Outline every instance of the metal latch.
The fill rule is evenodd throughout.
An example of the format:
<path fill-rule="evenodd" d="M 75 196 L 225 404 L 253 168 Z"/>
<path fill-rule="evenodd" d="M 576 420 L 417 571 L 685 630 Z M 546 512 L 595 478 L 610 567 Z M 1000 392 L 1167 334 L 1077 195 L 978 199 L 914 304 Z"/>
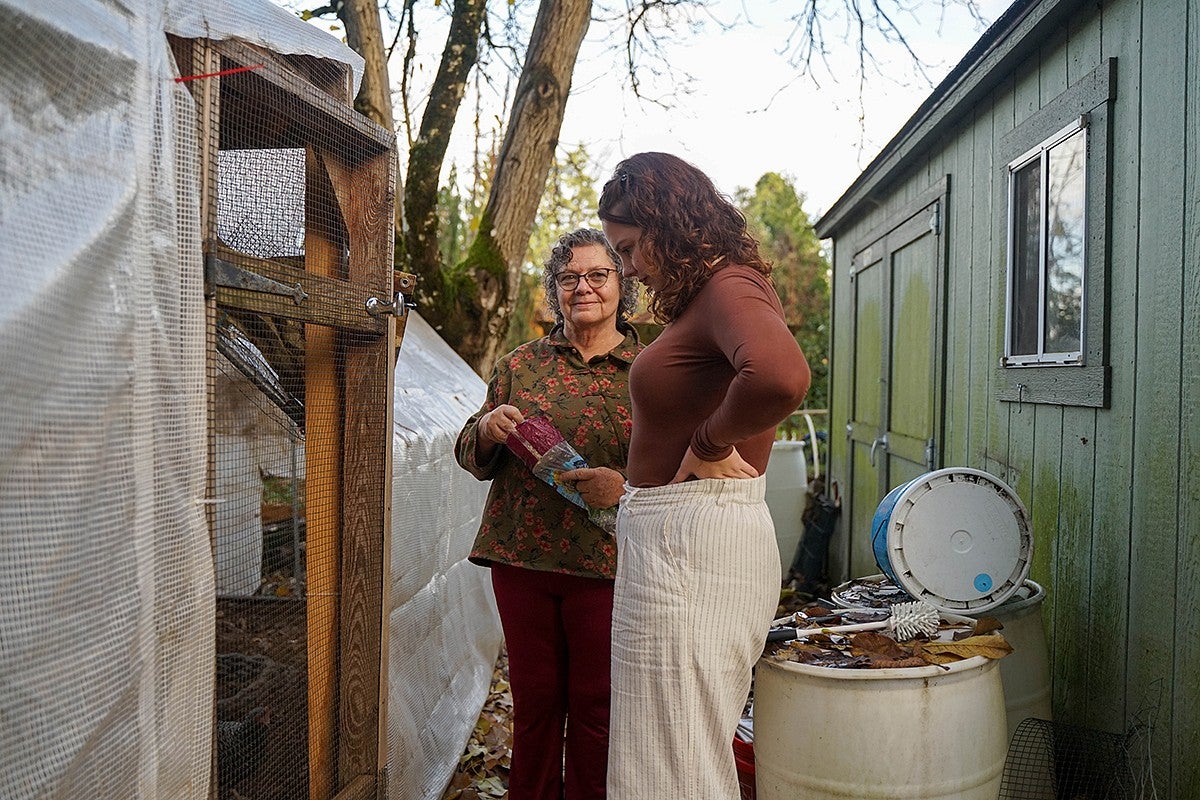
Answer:
<path fill-rule="evenodd" d="M 388 315 L 394 315 L 399 318 L 404 317 L 408 308 L 417 308 L 417 303 L 411 298 L 411 292 L 415 287 L 415 276 L 405 273 L 397 272 L 395 278 L 393 286 L 396 290 L 392 302 L 385 302 L 374 296 L 367 299 L 365 303 L 366 311 L 374 318 L 379 319 Z"/>
<path fill-rule="evenodd" d="M 211 285 L 260 293 L 291 297 L 296 306 L 301 304 L 309 297 L 298 282 L 290 287 L 285 284 L 244 269 L 209 253 L 205 258 L 206 278 Z"/>

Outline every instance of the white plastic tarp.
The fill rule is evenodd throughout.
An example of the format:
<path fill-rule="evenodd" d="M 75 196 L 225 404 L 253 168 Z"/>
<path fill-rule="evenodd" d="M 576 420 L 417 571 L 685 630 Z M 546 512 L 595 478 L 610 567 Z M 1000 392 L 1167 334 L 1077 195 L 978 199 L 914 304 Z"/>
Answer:
<path fill-rule="evenodd" d="M 456 465 L 453 445 L 463 423 L 482 404 L 487 386 L 418 314 L 412 313 L 408 320 L 395 378 L 393 455 L 394 459 L 393 513 L 389 619 L 388 788 L 391 800 L 438 800 L 451 777 L 487 695 L 502 635 L 488 571 L 467 561 L 488 487 Z"/>
<path fill-rule="evenodd" d="M 0 2 L 0 272 L 0 582 L 0 798 L 207 798 L 210 768 L 213 661 L 213 571 L 203 506 L 205 451 L 204 333 L 194 103 L 178 83 L 162 27 L 163 7 L 136 2 Z"/>

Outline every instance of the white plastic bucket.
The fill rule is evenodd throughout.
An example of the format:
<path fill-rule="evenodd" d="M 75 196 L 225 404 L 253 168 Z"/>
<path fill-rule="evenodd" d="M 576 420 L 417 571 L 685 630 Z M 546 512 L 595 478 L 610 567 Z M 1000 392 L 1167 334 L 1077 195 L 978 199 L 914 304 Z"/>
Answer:
<path fill-rule="evenodd" d="M 872 521 L 871 539 L 876 561 L 883 573 L 914 596 L 945 611 L 963 614 L 976 614 L 999 606 L 1019 588 L 1028 575 L 1032 556 L 1033 538 L 1028 513 L 1020 498 L 1009 486 L 988 472 L 962 467 L 953 467 L 929 472 L 891 490 L 877 508 Z"/>
<path fill-rule="evenodd" d="M 774 442 L 766 474 L 765 499 L 774 524 L 781 565 L 781 579 L 785 577 L 791 564 L 803 531 L 802 517 L 807 497 L 807 464 L 804 445 L 801 441 L 782 440 Z"/>
<path fill-rule="evenodd" d="M 898 669 L 840 669 L 760 659 L 755 676 L 755 741 L 757 800 L 902 800 L 994 800 L 998 795 L 1006 749 L 1003 694 L 997 662 L 978 656 L 948 665 Z"/>
<path fill-rule="evenodd" d="M 1045 591 L 1040 584 L 1028 579 L 1000 606 L 975 616 L 993 616 L 1004 625 L 1003 634 L 1015 651 L 1000 661 L 1000 672 L 1004 693 L 1009 738 L 1023 719 L 1030 717 L 1051 720 L 1051 688 L 1048 664 L 1048 652 L 1041 612 Z M 885 607 L 891 603 L 912 600 L 909 596 L 896 596 L 896 585 L 882 573 L 846 582 L 832 590 L 831 599 L 842 608 L 869 607 Z"/>

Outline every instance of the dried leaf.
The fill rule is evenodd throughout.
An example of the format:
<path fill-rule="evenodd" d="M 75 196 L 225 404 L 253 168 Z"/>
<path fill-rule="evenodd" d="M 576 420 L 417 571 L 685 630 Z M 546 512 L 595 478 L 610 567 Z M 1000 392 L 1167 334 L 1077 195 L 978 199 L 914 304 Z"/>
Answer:
<path fill-rule="evenodd" d="M 919 656 L 910 655 L 902 658 L 890 658 L 882 656 L 870 656 L 871 660 L 870 667 L 876 669 L 885 669 L 910 668 L 927 666 L 927 661 Z"/>
<path fill-rule="evenodd" d="M 931 653 L 922 650 L 917 653 L 918 657 L 929 664 L 940 666 L 958 662 L 964 659 L 958 655 Z"/>
<path fill-rule="evenodd" d="M 912 650 L 901 646 L 894 638 L 872 631 L 864 631 L 850 636 L 851 644 L 851 653 L 855 655 L 870 655 L 893 660 L 907 658 L 912 656 Z"/>
<path fill-rule="evenodd" d="M 982 636 L 1003 629 L 1003 625 L 997 618 L 988 616 L 979 618 L 976 622 L 973 633 Z"/>
<path fill-rule="evenodd" d="M 932 655 L 951 656 L 961 659 L 969 658 L 977 655 L 992 659 L 999 659 L 1011 653 L 1014 649 L 1001 635 L 992 633 L 984 636 L 974 636 L 954 642 L 925 642 L 920 644 L 921 651 Z"/>
<path fill-rule="evenodd" d="M 493 797 L 501 797 L 507 794 L 507 788 L 498 777 L 489 777 L 477 782 L 475 785 L 476 790 L 481 793 Z"/>

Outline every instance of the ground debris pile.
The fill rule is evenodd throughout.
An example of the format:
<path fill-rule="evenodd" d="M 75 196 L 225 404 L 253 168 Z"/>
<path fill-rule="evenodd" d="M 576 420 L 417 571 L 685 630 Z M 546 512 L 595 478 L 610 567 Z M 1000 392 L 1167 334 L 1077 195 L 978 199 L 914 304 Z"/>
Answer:
<path fill-rule="evenodd" d="M 776 661 L 789 661 L 816 666 L 857 669 L 908 668 L 947 664 L 976 656 L 998 659 L 1012 652 L 1012 647 L 998 631 L 1004 626 L 994 617 L 984 617 L 977 620 L 962 618 L 941 621 L 937 633 L 929 637 L 919 635 L 901 642 L 883 630 L 868 630 L 842 633 L 825 631 L 794 640 L 767 643 L 764 655 Z M 823 605 L 815 604 L 788 615 L 782 624 L 803 628 L 808 627 L 824 628 L 880 620 L 879 611 L 844 609 L 831 610 Z M 819 621 L 806 625 L 807 620 Z"/>
<path fill-rule="evenodd" d="M 511 758 L 513 702 L 508 680 L 508 661 L 506 651 L 502 647 L 494 668 L 489 694 L 456 769 L 443 795 L 442 800 L 491 800 L 508 797 L 508 772 Z"/>

